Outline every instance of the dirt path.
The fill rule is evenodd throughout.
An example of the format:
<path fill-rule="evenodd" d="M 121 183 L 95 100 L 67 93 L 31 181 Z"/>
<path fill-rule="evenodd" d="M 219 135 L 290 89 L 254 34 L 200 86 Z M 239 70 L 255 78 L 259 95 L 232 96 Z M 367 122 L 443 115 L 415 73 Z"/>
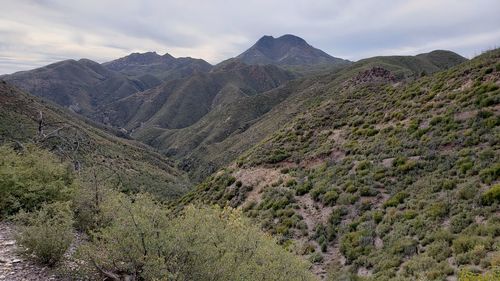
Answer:
<path fill-rule="evenodd" d="M 319 223 L 326 224 L 329 216 L 332 210 L 332 207 L 321 206 L 314 201 L 309 194 L 302 196 L 297 196 L 296 198 L 299 203 L 300 209 L 298 209 L 299 214 L 302 216 L 308 228 L 308 238 L 314 236 L 315 228 Z M 326 252 L 322 252 L 319 244 L 315 241 L 311 240 L 316 247 L 316 252 L 321 253 L 323 257 L 323 261 L 312 265 L 312 272 L 319 276 L 321 280 L 325 280 L 327 273 L 326 269 L 332 261 L 337 260 L 343 263 L 343 258 L 340 253 L 338 245 L 334 244 L 329 245 Z"/>
<path fill-rule="evenodd" d="M 15 242 L 13 232 L 12 225 L 5 222 L 0 222 L 0 281 L 36 281 L 55 280 L 59 280 L 51 273 L 49 268 L 37 264 L 24 258 L 18 254 L 18 248 Z"/>

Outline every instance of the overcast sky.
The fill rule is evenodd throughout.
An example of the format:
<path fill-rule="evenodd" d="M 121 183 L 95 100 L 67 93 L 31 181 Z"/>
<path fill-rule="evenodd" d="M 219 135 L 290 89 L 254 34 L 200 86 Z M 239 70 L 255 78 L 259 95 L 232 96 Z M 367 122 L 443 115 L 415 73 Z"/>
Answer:
<path fill-rule="evenodd" d="M 500 45 L 500 0 L 405 0 L 374 0 L 358 1 L 336 0 L 325 1 L 321 0 L 248 0 L 244 1 L 234 0 L 134 0 L 0 0 L 2 15 L 0 19 L 0 74 L 29 69 L 70 58 L 77 59 L 85 57 L 102 63 L 134 52 L 156 51 L 161 54 L 167 52 L 175 56 L 188 56 L 205 59 L 212 64 L 239 54 L 249 47 L 263 35 L 293 34 L 302 37 L 312 45 L 334 56 L 354 60 L 377 55 L 410 55 L 438 49 L 448 49 L 470 58 L 486 50 Z"/>

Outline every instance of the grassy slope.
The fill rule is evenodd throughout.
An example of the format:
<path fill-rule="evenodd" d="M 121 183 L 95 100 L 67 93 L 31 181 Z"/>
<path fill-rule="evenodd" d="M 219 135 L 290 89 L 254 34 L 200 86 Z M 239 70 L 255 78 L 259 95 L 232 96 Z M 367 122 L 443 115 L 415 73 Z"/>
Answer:
<path fill-rule="evenodd" d="M 343 276 L 358 276 L 371 280 L 414 280 L 421 278 L 440 280 L 456 273 L 461 266 L 473 267 L 480 271 L 485 270 L 498 261 L 500 222 L 498 218 L 498 201 L 485 199 L 486 192 L 499 182 L 500 166 L 500 88 L 500 50 L 494 50 L 468 62 L 406 84 L 380 80 L 360 84 L 352 78 L 343 83 L 328 84 L 319 88 L 328 92 L 281 129 L 250 150 L 235 163 L 208 178 L 193 192 L 182 198 L 181 204 L 195 200 L 243 207 L 247 215 L 256 218 L 266 230 L 281 237 L 283 244 L 315 262 L 314 272 L 334 280 Z M 345 72 L 336 74 L 337 78 L 359 77 Z"/>
<path fill-rule="evenodd" d="M 113 135 L 118 133 L 91 123 L 64 110 L 57 106 L 29 95 L 3 82 L 0 82 L 0 142 L 7 142 L 17 141 L 24 142 L 36 141 L 48 149 L 75 162 L 80 162 L 83 167 L 90 166 L 96 166 L 111 170 L 121 179 L 123 190 L 146 190 L 165 198 L 174 198 L 183 194 L 188 190 L 188 182 L 184 174 L 175 168 L 175 163 L 154 152 L 149 148 L 139 142 L 123 139 Z M 43 112 L 44 122 L 48 124 L 44 130 L 47 135 L 55 129 L 63 127 L 56 136 L 43 142 L 37 136 L 39 111 Z"/>

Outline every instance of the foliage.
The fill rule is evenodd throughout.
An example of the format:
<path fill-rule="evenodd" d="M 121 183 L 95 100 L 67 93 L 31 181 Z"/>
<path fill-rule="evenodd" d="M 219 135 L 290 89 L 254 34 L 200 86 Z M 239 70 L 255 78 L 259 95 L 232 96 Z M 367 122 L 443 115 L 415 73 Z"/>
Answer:
<path fill-rule="evenodd" d="M 116 203 L 116 216 L 110 225 L 94 233 L 91 242 L 81 250 L 86 258 L 94 261 L 103 271 L 120 272 L 150 280 L 158 280 L 165 277 L 170 280 L 312 280 L 305 264 L 282 249 L 268 236 L 262 234 L 235 210 L 228 208 L 222 209 L 203 207 L 204 208 L 187 207 L 181 215 L 169 220 L 167 210 L 146 195 L 139 195 L 131 200 L 122 196 Z"/>
<path fill-rule="evenodd" d="M 65 163 L 61 163 L 54 155 L 31 145 L 21 151 L 17 151 L 6 145 L 0 147 L 0 216 L 12 215 L 22 209 L 26 211 L 33 211 L 37 209 L 45 203 L 68 200 L 74 187 L 74 178 L 70 169 Z"/>
<path fill-rule="evenodd" d="M 490 205 L 495 202 L 500 202 L 500 184 L 496 184 L 483 193 L 481 198 L 484 205 Z"/>
<path fill-rule="evenodd" d="M 62 259 L 66 251 L 69 247 L 73 239 L 72 214 L 69 202 L 56 202 L 49 204 L 44 204 L 39 210 L 28 213 L 22 211 L 16 215 L 15 219 L 18 226 L 18 232 L 16 239 L 19 244 L 24 247 L 25 252 L 30 255 L 34 255 L 39 262 L 52 266 Z"/>

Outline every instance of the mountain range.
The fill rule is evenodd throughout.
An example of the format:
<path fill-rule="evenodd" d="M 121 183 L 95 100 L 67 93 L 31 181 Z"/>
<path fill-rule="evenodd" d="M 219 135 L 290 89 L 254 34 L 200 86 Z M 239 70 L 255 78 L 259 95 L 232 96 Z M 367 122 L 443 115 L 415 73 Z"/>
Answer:
<path fill-rule="evenodd" d="M 378 56 L 353 62 L 329 55 L 294 35 L 264 36 L 243 53 L 213 66 L 200 59 L 174 57 L 153 52 L 136 53 L 102 64 L 85 59 L 62 61 L 37 69 L 0 76 L 0 142 L 33 142 L 84 167 L 103 162 L 112 167 L 125 184 L 120 185 L 125 192 L 146 191 L 167 201 L 174 211 L 188 204 L 206 203 L 238 207 L 288 250 L 312 262 L 311 270 L 319 279 L 338 280 L 447 280 L 467 264 L 482 272 L 492 263 L 499 235 L 496 205 L 483 200 L 483 195 L 499 181 L 500 50 L 493 50 L 470 60 L 450 51 L 438 50 L 413 56 Z M 59 137 L 47 141 L 45 136 L 51 132 Z M 44 134 L 40 134 L 40 124 L 44 124 Z"/>

